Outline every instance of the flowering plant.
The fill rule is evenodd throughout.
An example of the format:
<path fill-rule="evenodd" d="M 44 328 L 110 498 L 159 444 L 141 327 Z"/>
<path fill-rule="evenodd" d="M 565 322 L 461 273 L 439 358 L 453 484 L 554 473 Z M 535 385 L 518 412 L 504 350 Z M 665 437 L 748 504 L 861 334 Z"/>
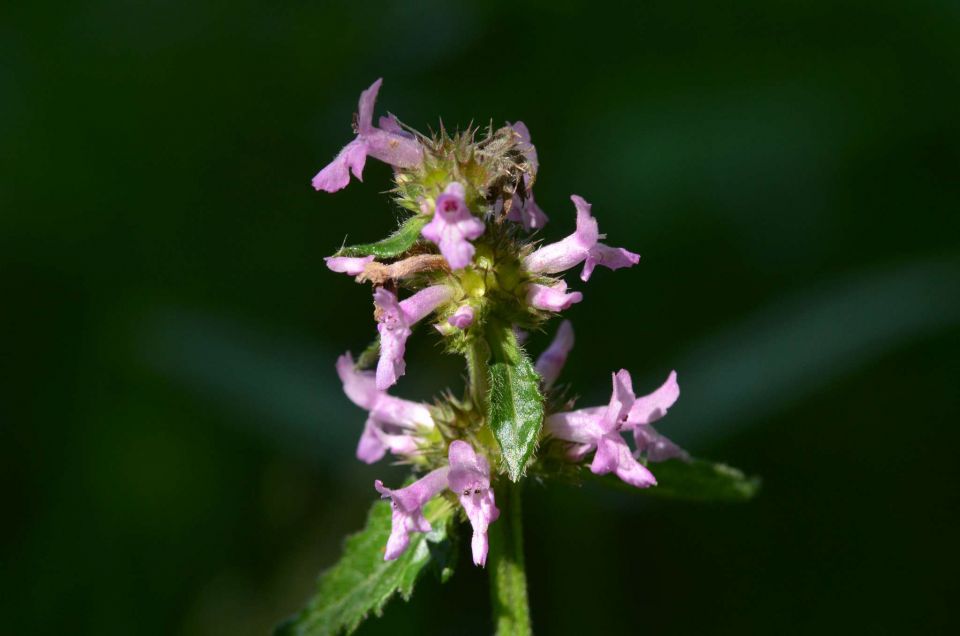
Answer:
<path fill-rule="evenodd" d="M 374 504 L 366 529 L 348 539 L 342 560 L 320 577 L 317 593 L 304 610 L 281 626 L 279 633 L 313 635 L 351 631 L 372 611 L 378 614 L 396 592 L 408 599 L 418 576 L 432 563 L 445 581 L 453 571 L 458 518 L 470 522 L 472 563 L 491 571 L 495 627 L 500 634 L 531 633 L 522 545 L 520 486 L 525 479 L 578 481 L 593 475 L 659 494 L 697 499 L 746 499 L 753 495 L 758 484 L 730 467 L 696 460 L 654 428 L 681 394 L 675 372 L 649 394 L 637 397 L 628 370 L 615 371 L 608 404 L 579 408 L 556 383 L 575 341 L 571 322 L 561 321 L 551 344 L 533 361 L 522 346 L 525 336 L 584 298 L 559 276 L 581 264 L 580 280 L 587 283 L 598 266 L 612 270 L 634 267 L 641 257 L 625 248 L 606 245 L 589 202 L 574 194 L 575 230 L 560 241 L 544 244 L 530 238 L 549 221 L 532 196 L 539 165 L 537 152 L 524 123 L 453 133 L 444 130 L 429 138 L 387 115 L 372 123 L 380 79 L 361 93 L 354 129 L 357 134 L 313 180 L 314 188 L 332 193 L 348 186 L 351 174 L 360 181 L 368 155 L 394 166 L 393 200 L 407 213 L 397 232 L 379 242 L 345 247 L 325 260 L 328 268 L 372 285 L 378 337 L 357 359 L 345 352 L 335 364 L 347 398 L 368 413 L 356 451 L 357 459 L 372 464 L 389 454 L 412 469 L 410 481 L 392 488 L 377 480 L 373 486 L 384 502 Z M 462 397 L 448 392 L 431 405 L 408 401 L 389 393 L 406 372 L 405 348 L 416 326 L 429 321 L 448 352 L 465 356 L 468 384 Z"/>

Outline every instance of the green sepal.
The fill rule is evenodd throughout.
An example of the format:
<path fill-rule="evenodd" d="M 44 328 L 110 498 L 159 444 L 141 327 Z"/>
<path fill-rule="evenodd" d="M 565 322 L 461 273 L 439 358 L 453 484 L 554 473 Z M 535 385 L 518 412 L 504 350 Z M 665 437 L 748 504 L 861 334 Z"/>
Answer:
<path fill-rule="evenodd" d="M 544 411 L 543 398 L 539 389 L 540 378 L 526 354 L 517 342 L 512 330 L 509 326 L 493 323 L 487 331 L 492 358 L 489 368 L 489 382 L 487 412 L 491 429 L 500 447 L 502 460 L 506 467 L 509 478 L 515 482 L 520 478 L 537 445 L 542 424 Z"/>
<path fill-rule="evenodd" d="M 700 502 L 741 502 L 750 500 L 758 493 L 761 483 L 759 476 L 748 477 L 740 470 L 724 464 L 695 459 L 690 461 L 673 459 L 663 462 L 649 464 L 648 467 L 657 479 L 658 484 L 649 488 L 639 489 L 624 483 L 614 475 L 605 475 L 599 480 L 609 485 L 621 489 L 661 498 Z"/>
<path fill-rule="evenodd" d="M 386 604 L 397 592 L 405 600 L 409 600 L 416 581 L 427 566 L 432 565 L 438 570 L 441 580 L 446 581 L 453 572 L 455 549 L 447 532 L 453 524 L 453 508 L 445 498 L 437 497 L 424 507 L 424 514 L 434 528 L 428 533 L 412 533 L 407 550 L 394 561 L 384 561 L 384 551 L 391 528 L 391 507 L 388 501 L 380 501 L 374 504 L 368 516 L 366 528 L 346 538 L 342 559 L 319 576 L 316 592 L 302 611 L 277 627 L 274 636 L 329 636 L 352 633 L 371 612 L 380 617 Z"/>
<path fill-rule="evenodd" d="M 406 252 L 416 243 L 424 226 L 429 222 L 430 218 L 421 214 L 407 218 L 393 234 L 377 242 L 343 247 L 337 252 L 335 256 L 360 257 L 373 255 L 379 259 L 383 259 L 396 257 Z"/>

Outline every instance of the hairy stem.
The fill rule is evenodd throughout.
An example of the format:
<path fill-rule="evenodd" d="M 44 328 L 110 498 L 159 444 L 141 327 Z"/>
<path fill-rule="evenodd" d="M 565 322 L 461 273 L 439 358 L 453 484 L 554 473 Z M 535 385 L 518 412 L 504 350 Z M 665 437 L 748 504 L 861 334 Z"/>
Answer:
<path fill-rule="evenodd" d="M 475 406 L 481 413 L 486 414 L 486 402 L 489 389 L 489 369 L 490 347 L 484 338 L 475 335 L 469 343 L 466 356 L 468 370 L 469 396 Z"/>
<path fill-rule="evenodd" d="M 489 527 L 490 548 L 488 565 L 491 579 L 491 593 L 496 634 L 500 636 L 527 636 L 532 634 L 528 601 L 523 548 L 522 529 L 521 485 L 502 479 L 495 492 L 497 504 L 501 511 L 501 518 Z"/>

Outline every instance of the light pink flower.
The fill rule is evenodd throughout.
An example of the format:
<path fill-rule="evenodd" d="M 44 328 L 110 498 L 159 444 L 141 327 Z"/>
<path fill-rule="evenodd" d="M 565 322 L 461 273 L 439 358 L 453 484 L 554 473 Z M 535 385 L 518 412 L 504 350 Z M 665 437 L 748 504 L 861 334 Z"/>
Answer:
<path fill-rule="evenodd" d="M 377 95 L 383 78 L 377 80 L 366 90 L 362 92 L 359 100 L 356 124 L 356 138 L 345 146 L 332 161 L 313 178 L 312 183 L 314 189 L 335 192 L 345 187 L 349 182 L 350 171 L 357 179 L 362 181 L 362 172 L 368 155 L 399 168 L 410 168 L 419 165 L 423 159 L 423 149 L 417 140 L 411 135 L 403 131 L 393 116 L 379 118 L 380 128 L 374 127 L 372 123 L 373 111 Z"/>
<path fill-rule="evenodd" d="M 473 560 L 476 565 L 484 566 L 488 551 L 488 539 L 487 532 L 489 525 L 499 517 L 499 511 L 495 504 L 494 494 L 490 484 L 490 467 L 486 457 L 475 452 L 470 444 L 461 440 L 452 441 L 448 449 L 449 473 L 449 487 L 458 497 L 473 527 L 473 535 L 471 543 Z"/>
<path fill-rule="evenodd" d="M 379 311 L 378 326 L 380 337 L 380 356 L 376 372 L 376 387 L 381 390 L 385 390 L 396 383 L 405 372 L 404 354 L 406 341 L 412 331 L 412 326 L 432 312 L 440 305 L 449 300 L 453 292 L 447 285 L 435 285 L 424 289 L 403 301 L 399 301 L 394 293 L 380 287 L 374 291 L 374 302 Z"/>
<path fill-rule="evenodd" d="M 324 259 L 327 266 L 331 271 L 356 276 L 363 272 L 367 264 L 373 262 L 375 257 L 373 255 L 364 257 L 325 257 Z"/>
<path fill-rule="evenodd" d="M 388 561 L 396 559 L 405 551 L 409 544 L 411 532 L 428 532 L 433 528 L 424 516 L 422 509 L 427 502 L 447 488 L 449 467 L 442 467 L 431 472 L 409 486 L 395 490 L 384 487 L 380 480 L 375 481 L 375 489 L 381 493 L 381 498 L 390 498 L 392 507 L 392 527 L 385 551 L 384 560 Z"/>
<path fill-rule="evenodd" d="M 636 460 L 620 432 L 634 403 L 635 398 L 629 373 L 624 369 L 613 375 L 613 390 L 609 404 L 605 407 L 595 407 L 554 414 L 545 419 L 545 428 L 553 437 L 575 443 L 571 450 L 573 458 L 580 459 L 595 448 L 591 471 L 596 474 L 604 474 L 612 472 L 625 482 L 640 488 L 656 485 L 656 480 L 650 471 Z"/>
<path fill-rule="evenodd" d="M 418 452 L 417 433 L 433 430 L 434 422 L 429 410 L 425 405 L 392 396 L 377 388 L 374 372 L 357 370 L 351 355 L 347 353 L 338 358 L 336 366 L 345 394 L 353 403 L 369 412 L 356 452 L 358 458 L 366 463 L 373 463 L 381 459 L 388 450 L 397 455 L 408 455 Z"/>
<path fill-rule="evenodd" d="M 574 344 L 574 334 L 572 326 L 569 320 L 563 320 L 560 325 L 553 340 L 546 350 L 540 355 L 535 364 L 535 369 L 541 377 L 541 384 L 544 389 L 549 388 L 557 379 Z"/>
<path fill-rule="evenodd" d="M 582 262 L 584 266 L 580 276 L 583 281 L 587 281 L 598 264 L 613 270 L 634 265 L 639 262 L 640 256 L 621 248 L 614 248 L 598 242 L 602 237 L 599 233 L 597 221 L 591 214 L 591 205 L 581 197 L 574 194 L 571 198 L 577 210 L 576 231 L 560 241 L 543 246 L 524 259 L 524 265 L 531 273 L 557 273 L 562 272 Z"/>
<path fill-rule="evenodd" d="M 472 215 L 465 202 L 465 190 L 462 184 L 453 181 L 436 200 L 434 216 L 421 232 L 424 237 L 439 246 L 441 252 L 452 270 L 465 268 L 471 261 L 476 250 L 470 242 L 484 233 L 484 224 Z"/>
<path fill-rule="evenodd" d="M 527 302 L 538 309 L 557 312 L 567 309 L 573 304 L 580 302 L 583 297 L 581 292 L 573 292 L 567 293 L 567 283 L 562 280 L 551 287 L 533 283 L 527 285 Z"/>

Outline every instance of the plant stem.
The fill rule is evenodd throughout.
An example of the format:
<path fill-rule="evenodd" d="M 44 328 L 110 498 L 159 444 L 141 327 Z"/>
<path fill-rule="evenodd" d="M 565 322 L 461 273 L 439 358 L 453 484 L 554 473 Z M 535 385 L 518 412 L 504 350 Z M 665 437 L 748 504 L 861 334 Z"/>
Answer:
<path fill-rule="evenodd" d="M 490 349 L 485 339 L 476 335 L 469 344 L 466 354 L 468 372 L 469 394 L 475 408 L 485 415 L 486 412 L 486 401 L 489 388 L 489 367 Z"/>
<path fill-rule="evenodd" d="M 501 511 L 501 517 L 489 527 L 489 565 L 494 622 L 497 636 L 528 636 L 532 634 L 525 571 L 522 532 L 521 485 L 502 479 L 495 492 L 497 503 Z"/>

